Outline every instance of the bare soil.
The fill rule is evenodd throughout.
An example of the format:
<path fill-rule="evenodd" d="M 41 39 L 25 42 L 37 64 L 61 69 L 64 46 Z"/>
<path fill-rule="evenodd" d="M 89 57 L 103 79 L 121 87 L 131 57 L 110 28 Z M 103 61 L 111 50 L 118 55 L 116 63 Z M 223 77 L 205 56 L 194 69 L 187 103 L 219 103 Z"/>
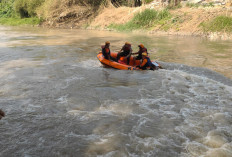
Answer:
<path fill-rule="evenodd" d="M 127 22 L 132 19 L 135 13 L 140 12 L 149 7 L 150 6 L 144 6 L 133 8 L 126 7 L 122 7 L 116 8 L 112 6 L 105 8 L 100 9 L 100 11 L 95 12 L 89 8 L 77 6 L 74 6 L 69 8 L 57 10 L 53 12 L 52 18 L 49 19 L 42 25 L 47 27 L 64 28 L 79 28 L 84 27 L 90 29 L 94 29 L 107 30 L 107 26 L 111 24 L 123 24 Z M 218 16 L 223 15 L 232 16 L 232 9 L 223 7 L 194 8 L 183 7 L 179 9 L 171 10 L 170 11 L 173 17 L 169 24 L 169 29 L 165 30 L 163 29 L 162 25 L 158 25 L 154 27 L 148 32 L 152 34 L 161 34 L 182 35 L 205 36 L 212 39 L 232 39 L 232 34 L 225 33 L 219 32 L 221 33 L 204 33 L 199 25 L 204 21 L 208 21 Z M 162 9 L 161 7 L 157 7 L 156 10 Z M 171 22 L 176 19 L 176 22 Z"/>

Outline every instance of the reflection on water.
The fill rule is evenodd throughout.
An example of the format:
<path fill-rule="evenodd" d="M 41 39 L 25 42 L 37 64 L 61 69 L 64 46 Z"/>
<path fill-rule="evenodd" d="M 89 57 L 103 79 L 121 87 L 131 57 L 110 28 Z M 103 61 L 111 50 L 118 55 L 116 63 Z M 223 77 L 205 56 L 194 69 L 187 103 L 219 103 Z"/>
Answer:
<path fill-rule="evenodd" d="M 0 121 L 0 156 L 116 156 L 153 156 L 214 157 L 221 156 L 230 157 L 232 153 L 232 120 L 232 80 L 223 76 L 231 77 L 231 41 L 221 41 L 213 42 L 198 38 L 154 36 L 149 36 L 138 34 L 123 34 L 111 32 L 72 30 L 49 30 L 37 28 L 0 27 L 0 81 L 0 108 L 4 110 L 7 116 Z M 103 68 L 96 57 L 100 44 L 109 39 L 113 50 L 119 50 L 125 41 L 131 41 L 134 46 L 142 42 L 148 47 L 152 59 L 157 58 L 166 69 L 155 71 L 125 71 Z M 221 74 L 214 72 L 218 70 Z M 132 47 L 137 50 L 136 46 Z"/>

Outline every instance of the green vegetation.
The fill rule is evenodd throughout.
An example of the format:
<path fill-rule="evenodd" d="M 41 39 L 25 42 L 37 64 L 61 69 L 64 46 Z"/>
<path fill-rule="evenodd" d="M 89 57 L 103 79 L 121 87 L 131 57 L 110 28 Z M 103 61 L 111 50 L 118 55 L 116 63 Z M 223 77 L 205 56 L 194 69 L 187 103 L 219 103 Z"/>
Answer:
<path fill-rule="evenodd" d="M 202 4 L 203 7 L 214 7 L 214 6 L 213 2 L 208 3 Z"/>
<path fill-rule="evenodd" d="M 187 3 L 186 6 L 190 8 L 197 8 L 201 6 L 204 7 L 214 7 L 214 6 L 213 2 L 209 2 L 211 3 L 198 4 L 200 3 Z"/>
<path fill-rule="evenodd" d="M 153 1 L 154 0 L 145 0 L 143 1 L 147 4 Z"/>
<path fill-rule="evenodd" d="M 41 5 L 42 2 L 44 2 L 44 0 L 0 0 L 0 24 L 9 25 L 14 25 L 12 26 L 21 25 L 36 25 L 40 23 L 41 23 L 42 20 L 35 16 L 37 15 L 36 12 L 37 7 Z"/>
<path fill-rule="evenodd" d="M 200 25 L 206 33 L 207 32 L 232 32 L 232 17 L 224 16 L 219 16 L 214 19 L 208 22 L 204 22 L 200 24 Z"/>
<path fill-rule="evenodd" d="M 197 8 L 201 5 L 200 4 L 196 3 L 189 3 L 189 1 L 186 5 L 186 7 L 193 8 Z"/>
<path fill-rule="evenodd" d="M 135 15 L 132 20 L 125 24 L 119 24 L 121 25 L 115 24 L 111 24 L 109 27 L 109 28 L 114 29 L 121 31 L 129 31 L 144 28 L 150 28 L 158 24 L 162 24 L 164 23 L 171 18 L 171 16 L 168 10 L 157 11 L 155 10 L 147 9 L 142 12 Z"/>
<path fill-rule="evenodd" d="M 168 0 L 168 4 L 167 9 L 177 9 L 182 7 L 181 2 L 180 4 L 181 0 Z"/>
<path fill-rule="evenodd" d="M 46 0 L 15 0 L 14 7 L 16 13 L 22 18 L 34 17 L 38 14 L 36 14 L 36 9 Z"/>
<path fill-rule="evenodd" d="M 169 5 L 168 4 L 167 9 L 171 10 L 169 9 L 174 9 L 172 10 L 182 8 L 182 5 L 180 3 L 176 5 Z"/>
<path fill-rule="evenodd" d="M 0 18 L 4 18 L 11 17 L 15 14 L 13 7 L 14 5 L 14 0 L 2 0 L 2 1 L 0 0 Z"/>
<path fill-rule="evenodd" d="M 15 17 L 17 18 L 0 18 L 0 24 L 7 25 L 15 26 L 24 25 L 39 25 L 37 24 L 41 23 L 41 19 L 37 18 L 38 17 L 26 18 L 19 18 Z"/>

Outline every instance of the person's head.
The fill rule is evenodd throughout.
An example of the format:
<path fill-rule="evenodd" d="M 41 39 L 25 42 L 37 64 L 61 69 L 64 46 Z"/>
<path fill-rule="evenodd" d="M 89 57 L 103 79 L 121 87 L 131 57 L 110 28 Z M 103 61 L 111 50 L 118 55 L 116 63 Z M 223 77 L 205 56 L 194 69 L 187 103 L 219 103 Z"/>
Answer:
<path fill-rule="evenodd" d="M 110 42 L 108 41 L 106 41 L 105 44 L 106 47 L 109 47 L 110 46 Z"/>
<path fill-rule="evenodd" d="M 127 42 L 125 42 L 125 45 L 131 46 L 131 43 Z"/>
<path fill-rule="evenodd" d="M 142 55 L 143 58 L 147 56 L 147 53 L 145 52 L 143 52 Z"/>
<path fill-rule="evenodd" d="M 144 48 L 144 45 L 143 44 L 139 44 L 138 46 L 140 49 Z"/>
<path fill-rule="evenodd" d="M 130 48 L 131 48 L 131 43 L 127 42 L 125 42 L 125 47 Z"/>

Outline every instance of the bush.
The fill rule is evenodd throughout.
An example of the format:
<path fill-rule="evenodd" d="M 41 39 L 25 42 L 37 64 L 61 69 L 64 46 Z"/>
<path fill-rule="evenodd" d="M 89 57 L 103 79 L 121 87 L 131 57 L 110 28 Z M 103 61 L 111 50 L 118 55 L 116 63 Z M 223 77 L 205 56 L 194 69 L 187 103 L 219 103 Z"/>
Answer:
<path fill-rule="evenodd" d="M 189 1 L 186 5 L 187 7 L 192 8 L 197 8 L 201 5 L 200 4 L 196 3 L 189 3 Z"/>
<path fill-rule="evenodd" d="M 199 25 L 203 28 L 204 31 L 209 32 L 207 31 L 212 32 L 224 32 L 222 31 L 228 32 L 232 32 L 232 17 L 224 16 L 219 16 L 214 19 L 208 22 L 204 22 Z"/>
<path fill-rule="evenodd" d="M 3 0 L 1 1 L 0 2 L 0 17 L 3 17 L 1 18 L 6 17 L 12 17 L 14 14 L 13 3 L 14 5 L 14 0 Z"/>
<path fill-rule="evenodd" d="M 143 28 L 149 28 L 155 25 L 156 24 L 163 23 L 161 22 L 167 20 L 171 18 L 171 16 L 168 10 L 157 11 L 155 10 L 147 9 L 142 12 L 135 15 L 132 20 L 125 24 L 120 25 L 114 24 L 112 24 L 108 27 L 111 28 L 116 29 L 120 31 L 125 30 L 131 30 Z"/>
<path fill-rule="evenodd" d="M 154 0 L 145 0 L 143 1 L 147 4 L 153 1 Z"/>
<path fill-rule="evenodd" d="M 16 13 L 20 15 L 21 18 L 28 17 L 35 17 L 36 15 L 36 9 L 46 0 L 15 0 L 14 6 L 15 8 Z"/>
<path fill-rule="evenodd" d="M 43 21 L 40 19 L 35 17 L 33 18 L 22 18 L 24 19 L 18 18 L 0 18 L 0 24 L 7 25 L 15 26 L 24 25 L 37 25 L 41 23 Z"/>
<path fill-rule="evenodd" d="M 165 9 L 166 10 L 158 11 L 150 9 L 147 9 L 142 12 L 137 14 L 136 14 L 132 20 L 132 22 L 140 27 L 150 27 L 152 26 L 159 21 L 166 19 L 170 17 L 170 15 L 169 11 Z"/>

